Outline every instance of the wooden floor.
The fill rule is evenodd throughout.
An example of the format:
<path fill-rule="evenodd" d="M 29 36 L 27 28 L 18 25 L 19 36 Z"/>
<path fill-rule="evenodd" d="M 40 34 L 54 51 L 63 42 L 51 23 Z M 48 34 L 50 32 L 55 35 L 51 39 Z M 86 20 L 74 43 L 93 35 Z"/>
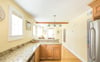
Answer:
<path fill-rule="evenodd" d="M 61 61 L 49 61 L 51 60 L 47 61 L 39 61 L 42 62 L 82 62 L 80 60 L 69 51 L 65 48 L 63 46 L 62 49 L 62 57 Z"/>

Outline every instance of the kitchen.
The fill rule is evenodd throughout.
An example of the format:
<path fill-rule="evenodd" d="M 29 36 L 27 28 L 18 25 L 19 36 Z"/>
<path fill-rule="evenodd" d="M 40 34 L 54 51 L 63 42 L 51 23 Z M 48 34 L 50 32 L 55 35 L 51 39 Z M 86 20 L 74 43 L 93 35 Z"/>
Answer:
<path fill-rule="evenodd" d="M 0 42 L 0 62 L 51 62 L 61 62 L 91 62 L 97 59 L 92 58 L 94 59 L 89 58 L 88 52 L 90 52 L 90 50 L 88 48 L 88 42 L 86 41 L 90 40 L 87 35 L 89 35 L 88 32 L 87 26 L 88 21 L 96 20 L 100 19 L 100 0 L 91 0 L 82 2 L 81 0 L 74 2 L 72 0 L 68 1 L 64 0 L 59 0 L 49 1 L 51 0 L 46 1 L 40 0 L 42 1 L 30 0 L 29 2 L 26 0 L 0 0 Z M 98 58 L 96 62 L 100 61 L 99 60 Z M 36 18 L 36 17 L 40 17 L 41 18 Z M 90 45 L 89 45 L 90 47 L 92 46 Z M 49 20 L 51 21 L 46 21 Z M 61 20 L 63 21 L 58 21 Z M 93 56 L 95 55 L 94 53 Z M 66 19 L 67 17 L 67 21 Z M 76 8 L 73 8 L 74 7 Z M 73 11 L 74 10 L 76 11 Z M 72 21 L 69 21 L 70 20 Z M 93 47 L 94 49 L 94 46 Z"/>

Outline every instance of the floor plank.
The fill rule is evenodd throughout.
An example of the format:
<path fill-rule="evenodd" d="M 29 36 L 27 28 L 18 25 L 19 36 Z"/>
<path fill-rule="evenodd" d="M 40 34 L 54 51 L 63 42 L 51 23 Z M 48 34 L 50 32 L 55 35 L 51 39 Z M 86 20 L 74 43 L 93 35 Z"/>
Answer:
<path fill-rule="evenodd" d="M 79 59 L 68 50 L 66 48 L 62 47 L 62 58 L 61 62 L 81 62 Z"/>

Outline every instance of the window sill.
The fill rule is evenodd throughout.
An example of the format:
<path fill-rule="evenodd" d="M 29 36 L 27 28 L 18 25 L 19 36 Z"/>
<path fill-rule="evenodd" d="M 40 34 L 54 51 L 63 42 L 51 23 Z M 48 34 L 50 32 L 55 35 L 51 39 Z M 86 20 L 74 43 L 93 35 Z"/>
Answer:
<path fill-rule="evenodd" d="M 9 36 L 8 38 L 8 42 L 9 41 L 19 40 L 23 38 L 23 36 Z"/>

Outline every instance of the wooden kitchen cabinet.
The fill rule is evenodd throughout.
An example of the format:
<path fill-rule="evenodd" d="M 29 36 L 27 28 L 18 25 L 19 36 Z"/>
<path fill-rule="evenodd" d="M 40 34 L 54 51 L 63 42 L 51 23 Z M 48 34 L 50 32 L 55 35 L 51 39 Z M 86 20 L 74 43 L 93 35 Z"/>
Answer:
<path fill-rule="evenodd" d="M 54 45 L 53 52 L 54 54 L 53 59 L 61 59 L 61 45 Z"/>
<path fill-rule="evenodd" d="M 94 20 L 99 19 L 100 19 L 100 0 L 94 0 L 93 2 L 88 5 L 91 6 L 93 10 L 93 18 Z"/>
<path fill-rule="evenodd" d="M 46 58 L 47 50 L 47 45 L 41 45 L 40 48 L 40 59 L 45 59 Z"/>
<path fill-rule="evenodd" d="M 35 57 L 34 55 L 35 59 L 34 61 L 36 62 L 40 62 L 40 48 L 38 47 L 35 52 Z"/>
<path fill-rule="evenodd" d="M 55 44 L 49 44 L 47 45 L 41 45 L 40 48 L 40 59 L 61 59 L 61 45 L 59 44 L 53 45 Z"/>
<path fill-rule="evenodd" d="M 47 48 L 46 53 L 47 53 L 46 56 L 47 56 L 46 59 L 53 59 L 53 54 L 54 56 L 53 51 L 54 46 L 52 45 L 47 45 L 46 50 Z"/>
<path fill-rule="evenodd" d="M 27 62 L 34 62 L 35 61 L 35 57 L 34 56 L 35 54 L 33 54 L 29 59 Z"/>

